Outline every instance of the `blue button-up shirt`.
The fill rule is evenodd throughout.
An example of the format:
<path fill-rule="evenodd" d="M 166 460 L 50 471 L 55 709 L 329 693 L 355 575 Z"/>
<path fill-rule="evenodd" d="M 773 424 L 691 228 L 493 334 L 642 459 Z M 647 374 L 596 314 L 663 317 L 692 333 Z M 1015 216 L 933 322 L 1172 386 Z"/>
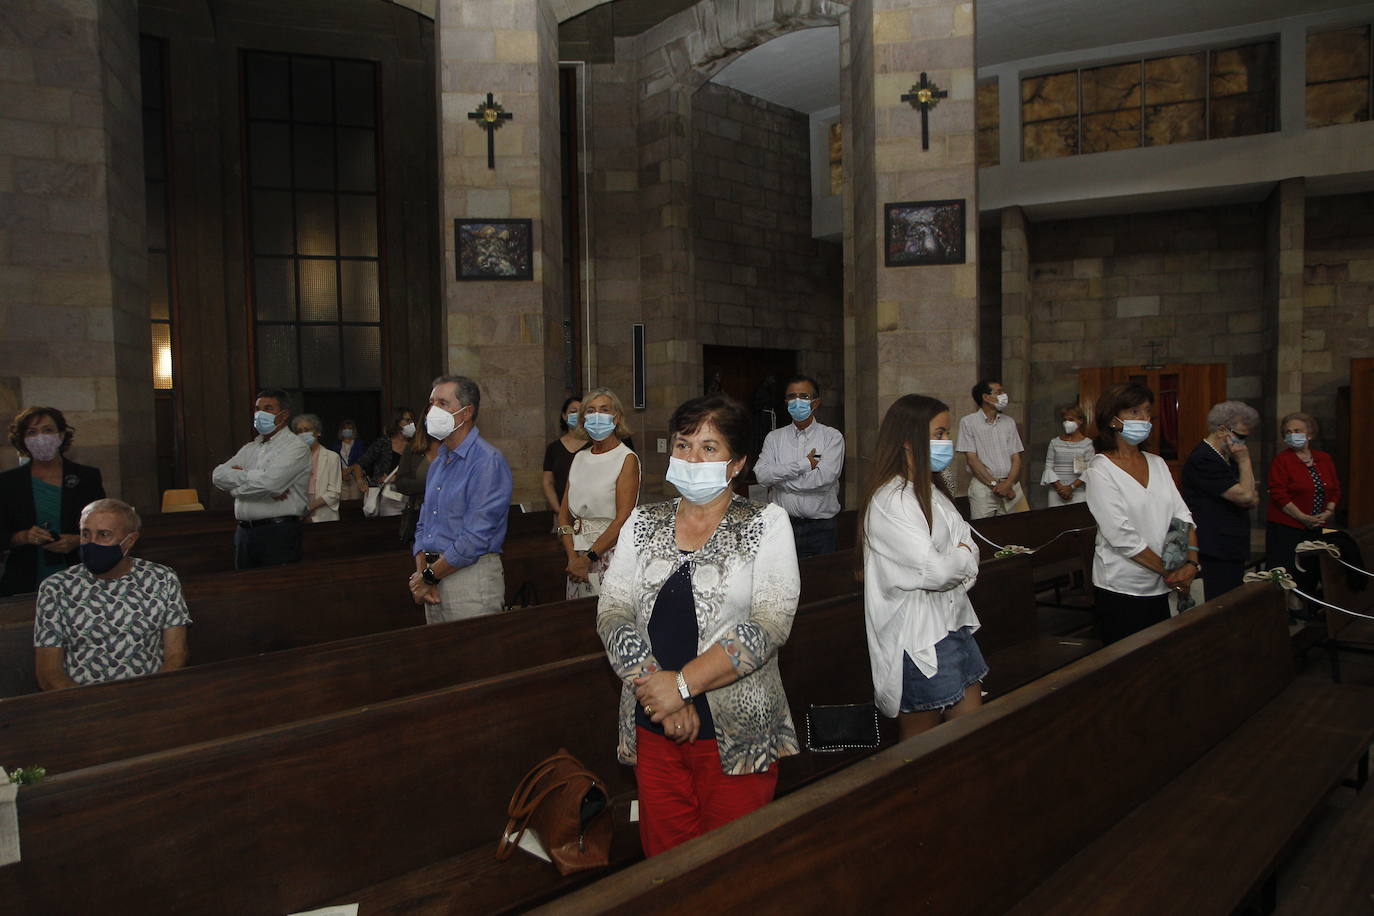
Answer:
<path fill-rule="evenodd" d="M 450 565 L 460 568 L 472 565 L 484 554 L 501 552 L 506 534 L 513 487 L 511 471 L 503 455 L 474 429 L 455 450 L 442 444 L 427 474 L 424 500 L 416 526 L 415 552 L 440 553 Z"/>

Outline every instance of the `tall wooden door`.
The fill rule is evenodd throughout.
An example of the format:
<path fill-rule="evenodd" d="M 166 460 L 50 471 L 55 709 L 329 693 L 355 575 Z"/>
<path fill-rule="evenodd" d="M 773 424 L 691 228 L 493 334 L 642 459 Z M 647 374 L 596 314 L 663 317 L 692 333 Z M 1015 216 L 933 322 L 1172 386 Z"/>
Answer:
<path fill-rule="evenodd" d="M 1133 381 L 1145 384 L 1155 395 L 1153 431 L 1141 448 L 1164 457 L 1177 481 L 1183 464 L 1193 447 L 1208 433 L 1206 417 L 1211 406 L 1227 398 L 1227 375 L 1225 363 L 1210 364 L 1178 364 L 1147 368 L 1143 366 L 1086 368 L 1080 370 L 1080 404 L 1089 418 L 1089 436 L 1096 433 L 1094 410 L 1098 397 L 1112 383 Z"/>
<path fill-rule="evenodd" d="M 1357 458 L 1370 454 L 1374 447 L 1374 431 L 1369 424 L 1374 415 L 1374 357 L 1351 360 L 1350 383 L 1349 451 L 1350 456 L 1348 478 L 1345 482 L 1348 494 L 1348 526 L 1353 527 L 1374 523 L 1374 481 L 1367 464 Z"/>

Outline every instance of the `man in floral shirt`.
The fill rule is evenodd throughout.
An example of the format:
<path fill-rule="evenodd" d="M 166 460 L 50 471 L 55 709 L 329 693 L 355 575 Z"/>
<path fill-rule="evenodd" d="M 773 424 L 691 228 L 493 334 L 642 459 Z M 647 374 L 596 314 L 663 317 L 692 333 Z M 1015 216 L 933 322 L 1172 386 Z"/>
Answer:
<path fill-rule="evenodd" d="M 116 499 L 100 499 L 86 506 L 81 515 L 81 563 L 45 579 L 39 589 L 34 634 L 37 678 L 41 689 L 48 690 L 121 679 L 183 667 L 187 659 L 186 627 L 191 622 L 176 574 L 169 568 L 128 555 L 140 531 L 140 519 L 132 506 Z"/>

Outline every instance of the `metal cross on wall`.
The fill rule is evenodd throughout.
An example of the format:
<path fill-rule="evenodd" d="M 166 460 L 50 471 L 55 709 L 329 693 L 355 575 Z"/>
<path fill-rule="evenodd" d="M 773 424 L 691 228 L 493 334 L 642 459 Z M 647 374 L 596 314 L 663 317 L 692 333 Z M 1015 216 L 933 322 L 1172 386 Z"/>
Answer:
<path fill-rule="evenodd" d="M 501 105 L 494 100 L 492 93 L 488 92 L 484 103 L 480 103 L 477 109 L 467 115 L 469 119 L 474 120 L 480 128 L 485 130 L 487 134 L 487 157 L 489 169 L 494 169 L 494 133 L 504 122 L 513 119 L 513 114 L 503 110 Z"/>
<path fill-rule="evenodd" d="M 920 82 L 912 86 L 910 92 L 901 96 L 901 100 L 909 103 L 915 108 L 919 108 L 921 113 L 922 137 L 922 149 L 928 151 L 929 145 L 928 112 L 937 105 L 939 100 L 948 96 L 948 92 L 940 89 L 934 84 L 928 81 L 927 72 L 921 72 L 920 77 Z"/>

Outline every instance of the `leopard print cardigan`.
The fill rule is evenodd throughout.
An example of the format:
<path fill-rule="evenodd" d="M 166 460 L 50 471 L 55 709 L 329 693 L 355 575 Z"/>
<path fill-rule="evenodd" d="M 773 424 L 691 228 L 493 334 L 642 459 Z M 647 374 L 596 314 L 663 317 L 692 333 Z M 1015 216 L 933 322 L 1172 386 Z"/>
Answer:
<path fill-rule="evenodd" d="M 731 776 L 766 771 L 778 758 L 798 753 L 800 748 L 777 664 L 777 650 L 788 639 L 799 597 L 799 574 L 789 519 L 779 506 L 758 504 L 735 496 L 715 532 L 700 549 L 685 557 L 677 548 L 675 536 L 676 500 L 636 508 L 623 528 L 610 566 L 603 577 L 596 625 L 615 673 L 622 679 L 618 756 L 622 763 L 636 763 L 635 700 L 632 679 L 658 670 L 646 628 L 661 587 L 682 563 L 690 563 L 701 654 L 717 643 L 726 650 L 739 677 L 735 682 L 707 692 L 723 771 Z"/>

